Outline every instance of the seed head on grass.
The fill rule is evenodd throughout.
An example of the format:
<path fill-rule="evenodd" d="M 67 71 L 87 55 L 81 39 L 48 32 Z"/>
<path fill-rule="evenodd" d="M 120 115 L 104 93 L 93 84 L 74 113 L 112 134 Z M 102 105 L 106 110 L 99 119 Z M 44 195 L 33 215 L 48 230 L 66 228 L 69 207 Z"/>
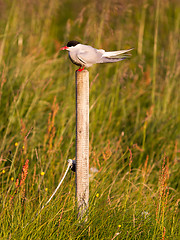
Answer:
<path fill-rule="evenodd" d="M 19 186 L 19 180 L 18 177 L 15 183 L 16 188 L 20 187 Z"/>
<path fill-rule="evenodd" d="M 21 177 L 20 186 L 24 184 L 26 178 L 28 173 L 28 166 L 29 160 L 27 159 L 24 166 L 23 167 Z"/>
<path fill-rule="evenodd" d="M 16 194 L 17 193 L 18 189 L 22 189 L 21 190 L 22 199 L 25 199 L 25 181 L 28 174 L 28 170 L 29 166 L 28 163 L 29 165 L 29 160 L 27 159 L 24 166 L 23 165 L 21 176 L 21 180 L 18 179 L 20 178 L 17 178 L 15 183 L 16 189 L 15 193 L 13 194 Z M 15 178 L 11 177 L 11 181 L 15 180 L 13 179 Z M 13 198 L 15 197 L 11 197 L 11 201 Z"/>

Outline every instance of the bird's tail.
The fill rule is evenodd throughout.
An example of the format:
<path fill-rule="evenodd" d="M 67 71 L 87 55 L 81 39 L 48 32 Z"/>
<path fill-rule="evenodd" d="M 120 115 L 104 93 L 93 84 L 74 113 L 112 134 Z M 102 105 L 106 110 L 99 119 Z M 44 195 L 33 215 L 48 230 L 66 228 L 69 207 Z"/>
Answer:
<path fill-rule="evenodd" d="M 111 63 L 121 61 L 127 58 L 128 57 L 114 58 L 110 58 L 105 57 L 101 58 L 101 60 L 97 63 Z"/>
<path fill-rule="evenodd" d="M 100 63 L 104 63 L 117 62 L 125 59 L 131 56 L 131 54 L 126 53 L 130 51 L 134 48 L 130 48 L 132 49 L 124 50 L 116 51 L 108 52 L 104 52 L 99 62 Z"/>
<path fill-rule="evenodd" d="M 119 55 L 121 55 L 120 57 L 121 59 L 123 54 L 123 58 L 124 57 L 132 55 L 130 54 L 124 54 L 132 50 L 134 49 L 132 47 L 131 49 L 125 50 L 116 51 L 106 52 L 103 53 L 102 57 L 109 58 L 118 58 Z"/>

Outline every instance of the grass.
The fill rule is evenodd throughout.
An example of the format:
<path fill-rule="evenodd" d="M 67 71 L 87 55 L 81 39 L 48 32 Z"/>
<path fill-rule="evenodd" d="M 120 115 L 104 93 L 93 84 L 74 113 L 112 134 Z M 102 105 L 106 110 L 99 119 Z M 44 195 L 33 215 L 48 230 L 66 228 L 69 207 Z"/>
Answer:
<path fill-rule="evenodd" d="M 82 0 L 77 3 L 69 0 L 57 1 L 10 1 L 0 2 L 0 142 L 0 209 L 1 239 L 124 239 L 179 239 L 179 165 L 180 101 L 179 92 L 180 86 L 179 75 L 180 71 L 179 44 L 180 7 L 177 0 L 157 1 L 149 0 L 143 1 L 121 1 L 107 0 L 102 3 L 94 0 L 87 3 Z M 75 176 L 73 172 L 68 173 L 65 180 L 53 199 L 36 217 L 36 215 L 49 198 L 61 179 L 67 167 L 67 159 L 75 157 L 75 84 L 74 77 L 76 67 L 69 62 L 67 54 L 59 52 L 59 47 L 65 45 L 67 41 L 73 39 L 78 40 L 96 47 L 112 50 L 134 47 L 131 59 L 120 63 L 94 66 L 89 70 L 90 74 L 90 166 L 99 170 L 96 174 L 91 171 L 89 215 L 87 223 L 80 223 L 77 219 L 75 199 Z"/>

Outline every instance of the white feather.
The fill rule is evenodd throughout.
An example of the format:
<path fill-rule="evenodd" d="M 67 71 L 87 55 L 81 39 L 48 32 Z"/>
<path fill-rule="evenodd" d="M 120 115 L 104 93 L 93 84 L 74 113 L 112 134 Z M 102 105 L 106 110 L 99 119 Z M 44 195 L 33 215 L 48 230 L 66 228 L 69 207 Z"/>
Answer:
<path fill-rule="evenodd" d="M 113 51 L 109 52 L 105 52 L 103 55 L 103 57 L 108 57 L 109 58 L 117 56 L 123 54 L 132 50 L 133 49 L 129 49 L 127 50 Z"/>

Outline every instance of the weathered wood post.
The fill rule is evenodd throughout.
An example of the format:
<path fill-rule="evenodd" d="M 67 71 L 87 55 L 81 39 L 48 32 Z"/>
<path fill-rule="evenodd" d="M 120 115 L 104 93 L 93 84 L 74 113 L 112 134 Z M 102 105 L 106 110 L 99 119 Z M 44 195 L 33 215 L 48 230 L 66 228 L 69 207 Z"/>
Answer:
<path fill-rule="evenodd" d="M 86 69 L 80 72 L 76 70 L 76 195 L 78 211 L 78 218 L 82 219 L 82 218 L 86 216 L 88 208 L 89 196 L 89 73 Z"/>

